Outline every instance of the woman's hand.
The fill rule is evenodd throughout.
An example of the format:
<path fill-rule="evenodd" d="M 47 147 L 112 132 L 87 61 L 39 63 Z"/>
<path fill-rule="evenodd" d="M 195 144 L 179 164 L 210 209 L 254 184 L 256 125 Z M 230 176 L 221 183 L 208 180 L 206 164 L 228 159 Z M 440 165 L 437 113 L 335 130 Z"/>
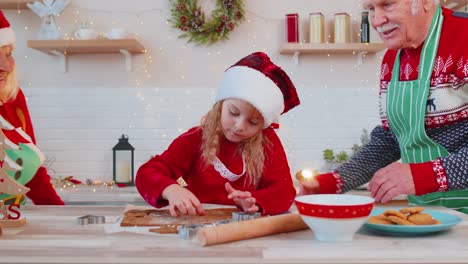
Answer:
<path fill-rule="evenodd" d="M 231 186 L 229 182 L 226 182 L 225 187 L 225 188 L 228 193 L 228 199 L 232 199 L 236 205 L 240 207 L 245 212 L 255 212 L 259 211 L 259 207 L 256 204 L 256 200 L 249 191 L 240 191 L 235 189 Z"/>
<path fill-rule="evenodd" d="M 176 217 L 180 215 L 204 215 L 205 212 L 199 200 L 193 193 L 177 184 L 172 184 L 165 188 L 162 193 L 162 198 L 168 200 L 169 204 L 169 211 L 172 216 Z"/>

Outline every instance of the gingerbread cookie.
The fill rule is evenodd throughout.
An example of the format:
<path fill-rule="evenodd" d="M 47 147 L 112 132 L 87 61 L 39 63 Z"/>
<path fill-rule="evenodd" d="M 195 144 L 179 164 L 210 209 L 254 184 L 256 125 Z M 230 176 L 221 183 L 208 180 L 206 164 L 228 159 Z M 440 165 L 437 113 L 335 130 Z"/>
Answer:
<path fill-rule="evenodd" d="M 398 211 L 390 209 L 387 210 L 382 214 L 388 217 L 391 216 L 395 216 L 405 220 L 407 219 L 407 215 L 404 214 Z"/>
<path fill-rule="evenodd" d="M 223 220 L 227 220 L 232 218 L 232 213 L 240 211 L 236 208 L 217 208 L 213 209 L 205 209 L 205 215 L 199 215 L 193 216 L 187 215 L 176 217 L 171 216 L 169 210 L 165 209 L 161 210 L 156 209 L 142 210 L 132 210 L 126 211 L 120 225 L 123 226 L 158 226 L 173 225 L 175 226 L 191 224 L 208 224 Z"/>
<path fill-rule="evenodd" d="M 407 220 L 417 225 L 431 225 L 435 223 L 435 222 L 431 215 L 423 213 L 416 213 L 410 215 Z"/>
<path fill-rule="evenodd" d="M 158 228 L 151 228 L 150 227 L 149 232 L 152 232 L 162 234 L 176 234 L 178 233 L 177 226 L 175 225 L 163 225 Z"/>
<path fill-rule="evenodd" d="M 369 223 L 378 224 L 383 224 L 390 225 L 395 224 L 392 221 L 388 220 L 386 216 L 382 215 L 378 215 L 374 216 L 371 216 L 368 221 Z"/>
<path fill-rule="evenodd" d="M 394 223 L 400 225 L 415 225 L 415 224 L 405 219 L 401 218 L 397 216 L 391 215 L 390 214 L 387 218 Z"/>
<path fill-rule="evenodd" d="M 380 224 L 407 225 L 430 225 L 441 224 L 441 221 L 433 219 L 431 215 L 426 213 L 421 213 L 426 209 L 423 207 L 417 206 L 413 207 L 403 208 L 397 211 L 395 210 L 389 209 L 383 212 L 381 215 L 371 216 L 368 221 L 369 223 Z"/>
<path fill-rule="evenodd" d="M 417 206 L 419 207 L 415 207 L 403 208 L 399 210 L 399 211 L 404 214 L 414 214 L 419 213 L 423 211 L 424 211 L 424 207 L 421 207 Z"/>

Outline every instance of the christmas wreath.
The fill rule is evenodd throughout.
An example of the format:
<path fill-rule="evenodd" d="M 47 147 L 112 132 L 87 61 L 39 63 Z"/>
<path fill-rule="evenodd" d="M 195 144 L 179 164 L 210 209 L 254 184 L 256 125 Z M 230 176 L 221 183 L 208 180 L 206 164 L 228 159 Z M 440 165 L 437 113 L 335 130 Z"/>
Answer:
<path fill-rule="evenodd" d="M 212 19 L 208 21 L 205 21 L 205 16 L 197 2 L 197 0 L 171 0 L 172 7 L 171 10 L 171 19 L 168 19 L 172 26 L 184 31 L 178 38 L 189 38 L 187 42 L 195 42 L 204 45 L 209 45 L 221 40 L 227 39 L 230 32 L 245 18 L 244 15 L 243 3 L 239 0 L 216 0 L 216 7 L 212 13 Z"/>

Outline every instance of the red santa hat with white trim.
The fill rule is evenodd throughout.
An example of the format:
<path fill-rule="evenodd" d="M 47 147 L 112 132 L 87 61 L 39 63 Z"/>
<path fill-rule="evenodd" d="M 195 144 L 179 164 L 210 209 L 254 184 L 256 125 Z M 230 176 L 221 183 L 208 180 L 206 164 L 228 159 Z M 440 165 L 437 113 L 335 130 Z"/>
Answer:
<path fill-rule="evenodd" d="M 261 52 L 256 52 L 245 57 L 235 64 L 226 70 L 221 84 L 217 91 L 216 102 L 226 99 L 233 98 L 245 100 L 254 106 L 262 115 L 264 119 L 264 128 L 268 127 L 274 122 L 276 122 L 280 115 L 301 104 L 294 85 L 288 76 L 279 66 L 275 65 L 265 53 Z"/>
<path fill-rule="evenodd" d="M 14 32 L 5 16 L 4 15 L 2 10 L 0 10 L 0 47 L 2 46 L 11 45 L 15 43 L 15 36 Z"/>

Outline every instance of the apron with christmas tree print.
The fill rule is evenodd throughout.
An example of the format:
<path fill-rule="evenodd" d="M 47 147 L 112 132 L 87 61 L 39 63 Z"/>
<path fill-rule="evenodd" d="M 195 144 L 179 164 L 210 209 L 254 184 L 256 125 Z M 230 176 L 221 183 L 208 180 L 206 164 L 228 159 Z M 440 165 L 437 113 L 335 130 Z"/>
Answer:
<path fill-rule="evenodd" d="M 12 126 L 4 117 L 0 115 L 0 169 L 14 181 L 19 184 L 24 186 L 26 184 L 33 178 L 44 161 L 44 157 L 42 153 L 32 141 L 28 134 L 21 128 Z M 4 200 L 8 203 L 18 203 L 20 199 L 25 197 L 14 195 L 14 190 L 0 190 L 0 200 Z M 11 202 L 12 198 L 16 201 Z"/>
<path fill-rule="evenodd" d="M 426 104 L 430 88 L 430 80 L 433 67 L 437 52 L 440 35 L 442 27 L 443 18 L 440 6 L 438 6 L 429 31 L 428 36 L 423 46 L 420 57 L 418 80 L 399 82 L 400 56 L 401 49 L 398 51 L 392 71 L 392 79 L 388 86 L 387 105 L 387 114 L 390 126 L 396 135 L 400 146 L 401 158 L 403 163 L 421 163 L 448 156 L 449 152 L 442 146 L 428 137 L 425 131 L 425 124 Z M 425 205 L 438 205 L 451 208 L 468 214 L 468 190 L 462 190 L 460 191 L 438 192 L 420 196 L 409 195 L 408 200 L 410 204 Z"/>

